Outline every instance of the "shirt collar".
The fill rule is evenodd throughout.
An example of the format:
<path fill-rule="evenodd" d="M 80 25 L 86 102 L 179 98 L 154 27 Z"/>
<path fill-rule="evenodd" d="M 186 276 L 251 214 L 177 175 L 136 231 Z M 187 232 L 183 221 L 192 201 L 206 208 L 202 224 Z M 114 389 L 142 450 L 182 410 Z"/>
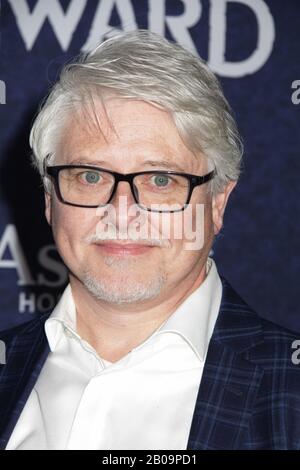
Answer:
<path fill-rule="evenodd" d="M 201 361 L 204 361 L 210 339 L 220 307 L 222 292 L 222 284 L 214 260 L 208 257 L 206 265 L 206 277 L 199 287 L 188 297 L 184 301 L 175 311 L 148 339 L 152 338 L 155 335 L 171 332 L 178 334 L 185 340 L 194 351 Z M 54 351 L 60 340 L 66 332 L 70 332 L 79 339 L 82 339 L 76 332 L 76 309 L 71 290 L 70 283 L 66 288 L 51 315 L 45 324 L 45 330 L 51 352 Z"/>
<path fill-rule="evenodd" d="M 188 297 L 184 301 L 168 319 L 156 330 L 156 334 L 168 332 L 176 332 L 190 345 L 201 361 L 204 361 L 209 343 L 218 314 L 222 295 L 222 283 L 217 270 L 215 262 L 212 258 L 208 258 L 206 266 L 206 277 L 199 287 Z"/>
<path fill-rule="evenodd" d="M 76 309 L 72 293 L 70 284 L 68 284 L 55 308 L 54 309 L 49 318 L 45 323 L 45 331 L 48 341 L 50 349 L 53 353 L 61 339 L 66 331 L 70 331 L 74 335 L 80 338 L 76 331 Z"/>

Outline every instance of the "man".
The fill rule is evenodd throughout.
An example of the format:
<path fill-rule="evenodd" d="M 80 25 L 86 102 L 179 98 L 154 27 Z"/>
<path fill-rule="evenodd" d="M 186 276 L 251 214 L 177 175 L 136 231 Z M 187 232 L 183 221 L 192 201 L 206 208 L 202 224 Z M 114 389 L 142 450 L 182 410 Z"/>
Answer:
<path fill-rule="evenodd" d="M 291 362 L 293 334 L 259 318 L 218 273 L 214 260 L 209 255 L 215 236 L 221 231 L 227 201 L 239 178 L 242 148 L 233 117 L 216 78 L 199 58 L 157 35 L 143 30 L 124 34 L 106 41 L 76 63 L 66 66 L 35 120 L 30 139 L 35 165 L 41 173 L 45 189 L 46 218 L 51 226 L 58 250 L 69 271 L 70 284 L 52 313 L 1 335 L 7 349 L 7 364 L 1 368 L 1 446 L 7 449 L 254 449 L 299 448 L 300 427 L 299 368 Z"/>

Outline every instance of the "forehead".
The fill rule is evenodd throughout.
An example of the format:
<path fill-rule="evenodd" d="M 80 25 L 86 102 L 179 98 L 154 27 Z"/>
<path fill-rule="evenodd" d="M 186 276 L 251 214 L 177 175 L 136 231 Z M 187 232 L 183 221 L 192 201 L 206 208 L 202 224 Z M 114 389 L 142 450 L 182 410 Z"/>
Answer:
<path fill-rule="evenodd" d="M 97 163 L 97 158 L 117 167 L 121 165 L 142 165 L 143 161 L 157 159 L 161 161 L 162 157 L 171 164 L 180 164 L 187 169 L 196 171 L 203 166 L 204 157 L 195 156 L 182 139 L 169 112 L 149 103 L 139 100 L 133 100 L 111 97 L 104 101 L 96 100 L 76 107 L 64 129 L 57 153 L 62 161 L 68 163 L 80 160 L 90 162 Z"/>

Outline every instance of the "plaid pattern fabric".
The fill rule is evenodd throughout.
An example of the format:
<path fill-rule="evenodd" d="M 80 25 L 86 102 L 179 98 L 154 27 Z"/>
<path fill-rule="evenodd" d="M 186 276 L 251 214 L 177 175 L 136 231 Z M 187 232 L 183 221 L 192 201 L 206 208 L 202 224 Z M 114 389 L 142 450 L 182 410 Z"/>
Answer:
<path fill-rule="evenodd" d="M 292 363 L 292 344 L 298 335 L 259 317 L 239 296 L 222 276 L 223 292 L 218 319 L 209 346 L 202 378 L 197 397 L 187 448 L 191 450 L 204 450 L 241 449 L 245 450 L 272 449 L 300 449 L 300 366 Z M 40 318 L 6 332 L 0 333 L 0 339 L 6 343 L 6 364 L 0 367 L 0 448 L 4 449 L 49 353 L 49 349 L 43 325 L 50 314 L 45 314 Z"/>
<path fill-rule="evenodd" d="M 219 315 L 210 344 L 194 413 L 188 444 L 188 449 L 224 450 L 229 449 L 254 450 L 300 449 L 300 366 L 292 364 L 292 344 L 298 335 L 257 316 L 232 288 L 222 276 L 223 293 Z"/>

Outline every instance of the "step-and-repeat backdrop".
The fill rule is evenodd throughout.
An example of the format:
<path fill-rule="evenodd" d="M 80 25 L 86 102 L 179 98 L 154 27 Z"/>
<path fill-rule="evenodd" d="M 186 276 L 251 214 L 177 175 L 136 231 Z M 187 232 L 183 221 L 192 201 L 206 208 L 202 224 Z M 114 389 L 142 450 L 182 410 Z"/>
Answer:
<path fill-rule="evenodd" d="M 245 160 L 243 174 L 227 208 L 223 232 L 215 244 L 213 254 L 219 269 L 258 313 L 283 325 L 300 331 L 300 310 L 298 297 L 300 272 L 299 248 L 300 104 L 300 0 L 51 0 L 1 0 L 0 136 L 0 329 L 22 323 L 53 307 L 67 281 L 67 273 L 56 252 L 49 228 L 44 218 L 43 195 L 38 177 L 30 166 L 28 138 L 31 123 L 39 102 L 53 83 L 63 63 L 83 51 L 87 51 L 116 31 L 146 28 L 174 40 L 203 57 L 221 80 L 226 94 L 234 109 L 245 144 Z"/>

